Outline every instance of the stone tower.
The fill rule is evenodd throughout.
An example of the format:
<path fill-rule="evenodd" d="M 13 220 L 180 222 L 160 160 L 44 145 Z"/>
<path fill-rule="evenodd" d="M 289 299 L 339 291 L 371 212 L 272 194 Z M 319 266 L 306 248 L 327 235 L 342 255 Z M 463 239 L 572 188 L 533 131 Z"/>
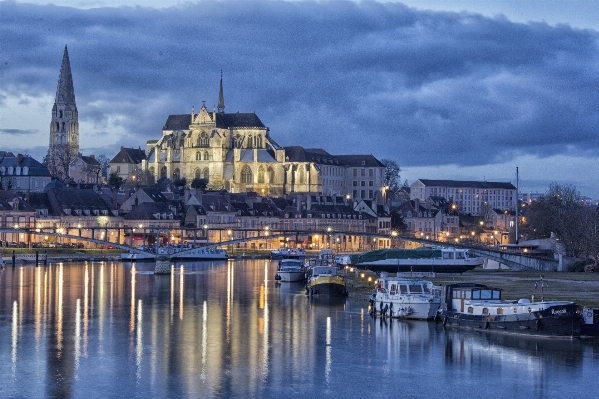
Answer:
<path fill-rule="evenodd" d="M 69 163 L 79 154 L 79 134 L 78 113 L 75 101 L 74 89 L 68 53 L 67 47 L 65 46 L 56 94 L 55 101 L 52 111 L 52 117 L 50 129 L 50 137 L 48 153 L 46 159 L 47 165 L 51 174 L 55 176 L 66 177 Z"/>

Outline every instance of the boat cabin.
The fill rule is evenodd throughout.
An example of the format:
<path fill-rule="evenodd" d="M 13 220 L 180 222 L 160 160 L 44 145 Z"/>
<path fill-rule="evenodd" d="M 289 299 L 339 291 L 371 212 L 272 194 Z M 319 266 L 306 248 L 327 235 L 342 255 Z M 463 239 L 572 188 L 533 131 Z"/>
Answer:
<path fill-rule="evenodd" d="M 386 293 L 390 296 L 405 295 L 413 295 L 432 294 L 433 282 L 421 280 L 398 280 L 392 279 L 388 280 L 384 278 L 379 278 L 377 284 L 377 291 L 380 292 Z"/>
<path fill-rule="evenodd" d="M 447 249 L 442 249 L 442 259 L 447 260 L 462 260 L 467 259 L 469 258 L 467 250 L 461 249 L 449 248 Z"/>
<path fill-rule="evenodd" d="M 313 266 L 310 271 L 312 276 L 336 276 L 337 274 L 337 268 L 333 266 Z"/>
<path fill-rule="evenodd" d="M 467 305 L 469 305 L 476 301 L 494 301 L 501 302 L 501 289 L 487 287 L 486 285 L 476 284 L 463 284 L 452 284 L 445 286 L 443 306 L 444 310 L 447 310 L 457 312 L 467 312 L 468 308 Z"/>

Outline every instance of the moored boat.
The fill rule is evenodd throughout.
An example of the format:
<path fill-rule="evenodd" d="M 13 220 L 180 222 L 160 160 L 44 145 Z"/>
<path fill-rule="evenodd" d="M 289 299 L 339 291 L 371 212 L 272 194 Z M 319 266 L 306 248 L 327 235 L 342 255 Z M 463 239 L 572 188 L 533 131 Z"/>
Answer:
<path fill-rule="evenodd" d="M 485 331 L 529 335 L 575 337 L 580 336 L 583 319 L 581 309 L 574 302 L 564 301 L 552 301 L 532 302 L 528 299 L 512 300 L 502 300 L 501 295 L 501 289 L 490 288 L 485 285 L 477 284 L 460 283 L 445 286 L 443 291 L 441 319 L 445 327 L 451 327 L 475 329 Z"/>
<path fill-rule="evenodd" d="M 270 252 L 270 256 L 272 259 L 281 258 L 290 259 L 305 258 L 306 256 L 305 252 L 300 248 L 292 248 L 282 247 L 278 249 Z"/>
<path fill-rule="evenodd" d="M 302 261 L 298 259 L 282 259 L 279 264 L 277 269 L 277 273 L 275 276 L 275 280 L 279 280 L 283 282 L 290 282 L 303 281 L 305 278 L 305 271 L 304 266 Z"/>
<path fill-rule="evenodd" d="M 371 305 L 370 310 L 370 315 L 377 316 L 407 319 L 421 319 L 426 320 L 433 319 L 437 315 L 441 305 L 441 287 L 434 286 L 433 282 L 426 280 L 414 280 L 397 277 L 388 277 L 385 273 L 381 273 L 381 277 L 377 281 L 376 292 L 372 294 L 370 301 Z"/>
<path fill-rule="evenodd" d="M 336 297 L 345 296 L 347 295 L 347 290 L 345 282 L 341 277 L 337 275 L 337 270 L 336 266 L 318 265 L 308 269 L 307 274 L 306 294 L 313 295 Z"/>
<path fill-rule="evenodd" d="M 225 260 L 229 258 L 226 251 L 222 249 L 211 247 L 199 247 L 193 248 L 182 246 L 184 247 L 178 247 L 168 246 L 166 247 L 159 247 L 154 253 L 137 251 L 129 251 L 131 252 L 121 254 L 121 261 L 133 261 L 137 262 L 144 261 L 154 261 L 158 257 L 167 257 L 173 260 Z"/>
<path fill-rule="evenodd" d="M 359 268 L 368 269 L 377 272 L 385 271 L 390 273 L 407 272 L 460 273 L 473 269 L 478 266 L 482 266 L 485 262 L 485 258 L 470 257 L 467 249 L 449 248 L 443 248 L 439 249 L 418 249 L 410 250 L 386 249 L 367 252 L 360 255 L 351 255 L 351 264 Z"/>

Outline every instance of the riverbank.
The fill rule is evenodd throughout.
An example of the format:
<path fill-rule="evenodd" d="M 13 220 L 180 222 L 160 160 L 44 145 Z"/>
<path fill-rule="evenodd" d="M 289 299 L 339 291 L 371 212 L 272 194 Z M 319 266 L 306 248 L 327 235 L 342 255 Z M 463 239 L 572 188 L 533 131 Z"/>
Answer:
<path fill-rule="evenodd" d="M 526 298 L 540 301 L 543 296 L 545 300 L 563 300 L 572 301 L 584 306 L 599 308 L 599 273 L 540 272 L 532 271 L 525 271 L 487 270 L 479 268 L 460 274 L 438 274 L 433 278 L 424 278 L 432 281 L 436 285 L 445 285 L 455 283 L 478 283 L 502 289 L 502 298 L 507 299 L 515 299 Z M 364 277 L 349 273 L 344 277 L 350 292 L 350 296 L 367 300 L 374 289 L 376 274 L 371 272 L 365 272 Z M 543 288 L 541 291 L 541 273 L 543 277 Z M 371 282 L 368 282 L 368 277 L 371 277 Z"/>

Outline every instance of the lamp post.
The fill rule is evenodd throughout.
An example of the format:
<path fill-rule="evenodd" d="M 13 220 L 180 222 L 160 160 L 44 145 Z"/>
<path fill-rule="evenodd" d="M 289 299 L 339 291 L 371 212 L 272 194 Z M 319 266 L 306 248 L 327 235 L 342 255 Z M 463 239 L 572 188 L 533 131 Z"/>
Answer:
<path fill-rule="evenodd" d="M 204 236 L 206 240 L 206 245 L 210 244 L 209 243 L 208 232 L 208 225 L 206 224 L 203 225 L 204 232 Z"/>

